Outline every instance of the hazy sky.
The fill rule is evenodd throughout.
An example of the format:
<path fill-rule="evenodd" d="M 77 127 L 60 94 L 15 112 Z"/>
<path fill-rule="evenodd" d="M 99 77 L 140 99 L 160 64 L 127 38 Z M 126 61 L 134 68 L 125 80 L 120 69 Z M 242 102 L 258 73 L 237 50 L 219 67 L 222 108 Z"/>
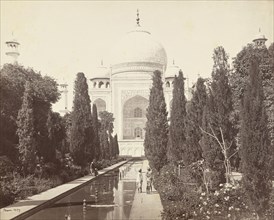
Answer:
<path fill-rule="evenodd" d="M 192 80 L 196 79 L 198 74 L 205 77 L 210 76 L 212 65 L 212 52 L 215 47 L 222 45 L 231 57 L 235 57 L 244 45 L 252 41 L 260 28 L 268 39 L 267 46 L 273 41 L 273 1 L 165 1 L 135 1 L 131 2 L 113 1 L 106 1 L 102 2 L 88 1 L 6 1 L 1 0 L 1 65 L 6 61 L 5 53 L 6 49 L 4 42 L 11 39 L 11 33 L 14 32 L 14 36 L 20 43 L 20 52 L 19 63 L 32 68 L 57 79 L 65 78 L 70 84 L 75 78 L 76 73 L 82 71 L 88 78 L 95 67 L 100 65 L 102 58 L 105 64 L 109 64 L 108 55 L 112 47 L 124 34 L 136 25 L 136 8 L 140 11 L 140 25 L 149 30 L 156 40 L 162 43 L 166 50 L 169 62 L 174 59 L 176 64 L 180 66 L 185 74 Z M 70 90 L 74 89 L 70 86 Z"/>

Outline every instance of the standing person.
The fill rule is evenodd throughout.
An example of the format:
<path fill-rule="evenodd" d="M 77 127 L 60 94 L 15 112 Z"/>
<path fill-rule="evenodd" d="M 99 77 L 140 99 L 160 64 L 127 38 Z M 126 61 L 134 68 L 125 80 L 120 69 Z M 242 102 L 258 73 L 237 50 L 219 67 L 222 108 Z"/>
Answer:
<path fill-rule="evenodd" d="M 137 178 L 137 182 L 138 192 L 141 193 L 142 193 L 142 183 L 143 181 L 142 170 L 141 168 L 138 172 Z"/>
<path fill-rule="evenodd" d="M 91 162 L 90 167 L 90 171 L 92 175 L 93 173 L 96 177 L 98 174 L 98 173 L 97 169 L 95 165 L 95 159 Z"/>
<path fill-rule="evenodd" d="M 152 190 L 152 172 L 150 168 L 148 167 L 146 175 L 147 185 L 147 193 L 150 193 Z"/>

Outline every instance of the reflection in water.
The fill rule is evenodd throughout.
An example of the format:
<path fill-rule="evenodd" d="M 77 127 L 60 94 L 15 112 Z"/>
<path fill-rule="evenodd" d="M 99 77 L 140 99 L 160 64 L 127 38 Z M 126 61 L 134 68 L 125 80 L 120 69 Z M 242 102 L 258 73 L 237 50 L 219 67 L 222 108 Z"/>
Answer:
<path fill-rule="evenodd" d="M 79 219 L 84 219 L 88 220 L 93 219 L 128 219 L 129 217 L 136 188 L 136 184 L 135 179 L 136 175 L 136 171 L 141 164 L 137 162 L 129 162 L 121 167 L 105 174 L 97 178 L 70 195 L 65 197 L 54 204 L 38 212 L 26 219 L 33 220 L 49 220 L 47 219 L 56 220 L 60 220 L 64 219 L 68 220 Z"/>

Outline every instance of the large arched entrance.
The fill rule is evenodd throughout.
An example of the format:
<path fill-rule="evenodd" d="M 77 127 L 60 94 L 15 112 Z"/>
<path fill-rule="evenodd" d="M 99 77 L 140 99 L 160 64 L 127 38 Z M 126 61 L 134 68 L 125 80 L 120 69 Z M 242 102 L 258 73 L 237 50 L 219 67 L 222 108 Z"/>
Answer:
<path fill-rule="evenodd" d="M 137 95 L 125 102 L 123 109 L 123 139 L 131 139 L 133 140 L 144 139 L 144 131 L 146 120 L 146 110 L 148 106 L 148 100 L 141 96 Z"/>

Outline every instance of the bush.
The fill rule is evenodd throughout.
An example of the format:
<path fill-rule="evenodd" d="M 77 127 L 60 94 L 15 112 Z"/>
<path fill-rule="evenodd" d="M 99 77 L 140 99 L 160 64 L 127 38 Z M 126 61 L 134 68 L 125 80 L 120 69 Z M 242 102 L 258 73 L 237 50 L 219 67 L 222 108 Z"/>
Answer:
<path fill-rule="evenodd" d="M 0 177 L 6 176 L 6 174 L 11 173 L 14 169 L 14 165 L 10 159 L 6 156 L 0 156 Z"/>
<path fill-rule="evenodd" d="M 61 184 L 61 180 L 56 177 L 49 179 L 42 179 L 34 177 L 34 175 L 30 175 L 25 177 L 20 176 L 18 173 L 12 173 L 12 174 L 8 176 L 0 182 L 0 207 L 3 207 L 11 204 L 17 201 L 33 195 L 44 191 Z"/>

